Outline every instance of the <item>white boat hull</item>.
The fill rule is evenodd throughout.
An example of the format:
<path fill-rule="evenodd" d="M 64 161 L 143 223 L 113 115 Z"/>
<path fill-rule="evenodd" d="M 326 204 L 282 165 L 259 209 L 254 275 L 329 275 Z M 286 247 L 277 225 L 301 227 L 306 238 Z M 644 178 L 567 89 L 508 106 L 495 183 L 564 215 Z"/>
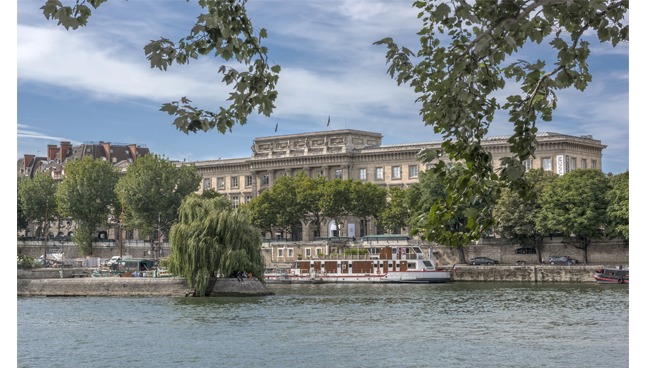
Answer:
<path fill-rule="evenodd" d="M 408 271 L 404 272 L 398 271 L 392 272 L 376 274 L 372 273 L 362 274 L 314 274 L 296 275 L 290 274 L 286 275 L 276 274 L 265 275 L 266 282 L 272 284 L 288 284 L 311 283 L 443 283 L 451 281 L 450 271 Z"/>

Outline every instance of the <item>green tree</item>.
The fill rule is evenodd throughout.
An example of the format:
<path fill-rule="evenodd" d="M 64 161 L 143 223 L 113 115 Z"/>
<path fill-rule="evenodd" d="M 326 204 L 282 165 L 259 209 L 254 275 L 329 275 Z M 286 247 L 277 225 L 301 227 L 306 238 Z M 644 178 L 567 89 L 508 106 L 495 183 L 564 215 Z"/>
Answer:
<path fill-rule="evenodd" d="M 124 200 L 124 215 L 125 227 L 133 229 L 140 229 L 144 234 L 156 237 L 160 231 L 162 235 L 167 234 L 177 217 L 177 212 L 184 198 L 198 189 L 201 180 L 200 176 L 192 166 L 185 165 L 178 167 L 173 163 L 157 155 L 149 154 L 137 158 L 127 169 L 125 174 L 119 180 L 115 188 L 115 195 Z"/>
<path fill-rule="evenodd" d="M 493 223 L 484 217 L 493 215 L 488 209 L 492 209 L 498 197 L 498 187 L 495 186 L 485 192 L 471 198 L 457 196 L 452 193 L 456 188 L 449 186 L 445 186 L 444 197 L 432 197 L 435 201 L 427 213 L 419 215 L 416 227 L 412 231 L 420 233 L 424 239 L 458 249 L 461 262 L 465 262 L 464 252 L 463 248 L 469 245 L 481 236 L 488 232 L 488 226 Z M 474 186 L 479 184 L 475 180 L 483 180 L 478 176 L 467 177 L 467 166 L 462 164 L 451 164 L 446 166 L 446 173 L 440 170 L 434 170 L 434 181 L 432 190 L 437 191 L 437 182 L 443 182 L 445 177 L 456 180 L 456 187 Z M 445 165 L 442 160 L 436 165 Z M 457 203 L 454 198 L 458 199 Z"/>
<path fill-rule="evenodd" d="M 496 228 L 499 235 L 507 240 L 512 244 L 524 246 L 531 246 L 535 248 L 541 262 L 541 249 L 542 241 L 545 235 L 536 226 L 536 219 L 541 209 L 538 200 L 545 186 L 557 179 L 557 175 L 551 172 L 538 169 L 527 172 L 525 177 L 528 182 L 533 185 L 534 191 L 533 195 L 524 197 L 509 188 L 504 188 L 498 200 L 493 212 L 498 224 Z"/>
<path fill-rule="evenodd" d="M 612 176 L 609 180 L 610 184 L 610 188 L 607 194 L 607 198 L 609 203 L 607 209 L 607 214 L 606 235 L 610 238 L 621 238 L 628 242 L 629 238 L 629 172 L 627 172 Z"/>
<path fill-rule="evenodd" d="M 608 178 L 599 170 L 589 169 L 571 171 L 545 186 L 539 201 L 541 209 L 536 217 L 536 224 L 540 232 L 547 234 L 560 233 L 568 239 L 574 247 L 584 251 L 584 262 L 588 263 L 588 248 L 592 239 L 600 238 L 604 234 L 603 230 L 607 220 L 607 215 L 606 211 L 608 206 L 607 193 L 609 186 Z"/>
<path fill-rule="evenodd" d="M 19 213 L 22 213 L 27 223 L 34 221 L 38 222 L 40 226 L 35 236 L 41 236 L 45 237 L 48 233 L 43 230 L 49 228 L 46 223 L 56 218 L 58 209 L 56 202 L 57 182 L 52 178 L 48 172 L 38 172 L 33 178 L 25 177 L 18 179 L 17 188 L 18 195 L 17 202 L 19 209 Z"/>
<path fill-rule="evenodd" d="M 298 200 L 295 179 L 289 176 L 282 176 L 274 182 L 273 186 L 263 192 L 258 196 L 252 199 L 247 206 L 251 213 L 253 223 L 262 230 L 269 230 L 271 234 L 274 234 L 274 228 L 284 229 L 284 233 L 294 233 L 295 227 L 303 217 L 303 213 Z"/>
<path fill-rule="evenodd" d="M 211 55 L 226 62 L 217 69 L 222 76 L 221 82 L 234 87 L 228 98 L 229 105 L 221 108 L 216 112 L 201 109 L 192 105 L 192 101 L 185 96 L 176 101 L 163 104 L 160 110 L 174 116 L 174 125 L 183 133 L 218 130 L 222 133 L 238 124 L 246 125 L 248 116 L 254 111 L 269 117 L 273 109 L 277 95 L 276 86 L 281 67 L 268 64 L 267 49 L 260 41 L 268 36 L 266 29 L 260 28 L 257 32 L 246 12 L 246 0 L 197 0 L 204 12 L 198 16 L 188 35 L 176 43 L 163 37 L 144 46 L 144 52 L 152 68 L 157 68 L 164 71 L 174 63 L 183 65 L 202 56 Z M 107 0 L 77 0 L 73 6 L 62 5 L 61 0 L 46 0 L 41 8 L 46 19 L 53 20 L 68 30 L 75 30 L 86 25 L 93 11 L 103 4 Z"/>
<path fill-rule="evenodd" d="M 17 188 L 17 230 L 19 231 L 23 230 L 27 230 L 29 224 L 29 220 L 25 213 L 25 211 L 21 203 L 21 199 L 20 188 L 22 180 L 30 180 L 26 177 L 18 177 Z"/>
<path fill-rule="evenodd" d="M 106 223 L 110 214 L 117 208 L 117 199 L 114 193 L 119 174 L 109 162 L 85 156 L 83 158 L 69 161 L 64 165 L 65 175 L 57 190 L 56 197 L 58 206 L 62 214 L 71 218 L 75 221 L 76 227 L 73 240 L 80 249 L 81 254 L 88 255 L 92 253 L 92 243 L 95 238 L 94 233 L 98 226 Z"/>
<path fill-rule="evenodd" d="M 400 84 L 409 84 L 418 95 L 417 101 L 421 104 L 420 113 L 425 124 L 433 126 L 434 132 L 443 136 L 442 152 L 425 151 L 422 157 L 426 161 L 444 158 L 465 164 L 453 176 L 445 165 L 435 165 L 447 186 L 447 199 L 435 212 L 442 216 L 454 217 L 461 203 L 468 203 L 497 190 L 497 180 L 502 180 L 525 195 L 528 188 L 523 177 L 525 170 L 522 162 L 533 157 L 536 146 L 537 122 L 551 120 L 557 104 L 556 92 L 571 87 L 583 91 L 591 80 L 589 69 L 590 40 L 597 39 L 599 43 L 609 42 L 614 46 L 629 39 L 629 27 L 627 23 L 628 0 L 587 1 L 583 0 L 523 0 L 507 1 L 417 0 L 412 5 L 419 9 L 418 17 L 423 27 L 418 33 L 421 48 L 416 54 L 407 48 L 398 46 L 390 36 L 374 44 L 387 46 L 388 74 Z M 497 175 L 492 166 L 492 156 L 480 146 L 496 114 L 506 110 L 515 131 L 509 140 L 512 157 L 502 158 L 502 168 Z M 477 239 L 492 225 L 491 207 L 479 207 L 466 226 L 466 238 Z M 542 55 L 552 54 L 551 60 L 526 60 L 535 53 Z M 502 93 L 505 88 L 520 93 Z"/>
<path fill-rule="evenodd" d="M 381 221 L 382 214 L 387 205 L 387 190 L 384 188 L 369 182 L 354 181 L 352 182 L 351 205 L 351 214 L 358 217 L 362 218 L 365 224 L 361 231 L 362 236 L 364 235 L 367 228 L 367 220 L 370 218 L 378 225 Z"/>
<path fill-rule="evenodd" d="M 352 180 L 335 179 L 326 181 L 323 186 L 319 203 L 322 215 L 327 218 L 331 218 L 335 223 L 339 234 L 340 229 L 340 220 L 347 215 L 351 213 L 351 194 Z"/>
<path fill-rule="evenodd" d="M 411 210 L 409 222 L 413 232 L 417 231 L 419 227 L 418 225 L 421 220 L 422 216 L 430 211 L 434 203 L 441 201 L 445 196 L 445 184 L 441 181 L 436 173 L 432 170 L 428 170 L 419 173 L 419 179 L 418 183 L 413 184 L 408 188 L 406 196 L 407 196 L 408 206 Z"/>
<path fill-rule="evenodd" d="M 409 203 L 407 196 L 407 191 L 397 186 L 393 186 L 388 189 L 387 196 L 387 205 L 381 213 L 381 224 L 386 231 L 390 231 L 390 233 L 399 233 L 402 227 L 403 228 L 409 225 L 410 212 Z"/>
<path fill-rule="evenodd" d="M 274 207 L 274 202 L 272 193 L 269 193 L 269 190 L 264 190 L 262 193 L 252 199 L 246 206 L 251 215 L 252 223 L 263 232 L 269 231 L 272 236 L 274 233 L 274 228 L 277 224 L 276 210 Z"/>
<path fill-rule="evenodd" d="M 189 286 L 195 288 L 197 295 L 203 296 L 208 286 L 210 277 L 215 276 L 229 277 L 233 272 L 246 271 L 261 280 L 263 275 L 264 263 L 260 250 L 261 240 L 259 232 L 251 223 L 247 211 L 242 208 L 231 209 L 224 198 L 218 197 L 208 199 L 192 194 L 185 199 L 179 209 L 179 221 L 172 226 L 170 233 L 171 254 L 168 260 L 168 266 L 171 273 L 185 277 Z"/>
<path fill-rule="evenodd" d="M 311 177 L 306 173 L 302 171 L 295 176 L 297 192 L 297 199 L 300 206 L 301 212 L 304 216 L 304 220 L 309 221 L 317 228 L 317 232 L 319 237 L 319 231 L 323 218 L 320 205 L 320 199 L 322 195 L 322 189 L 326 182 L 325 178 L 321 176 L 314 178 Z"/>

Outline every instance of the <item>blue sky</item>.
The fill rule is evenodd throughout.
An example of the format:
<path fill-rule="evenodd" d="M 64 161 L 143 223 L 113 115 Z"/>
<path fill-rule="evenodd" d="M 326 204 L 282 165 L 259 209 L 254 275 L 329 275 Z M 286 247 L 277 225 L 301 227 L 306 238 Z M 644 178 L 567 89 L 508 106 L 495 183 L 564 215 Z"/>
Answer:
<path fill-rule="evenodd" d="M 229 89 L 220 85 L 217 69 L 221 62 L 206 56 L 185 66 L 173 65 L 165 72 L 150 68 L 142 47 L 151 40 L 166 37 L 176 41 L 186 34 L 201 11 L 196 3 L 179 0 L 152 0 L 124 1 L 114 0 L 102 5 L 91 17 L 88 26 L 74 31 L 68 31 L 45 19 L 39 8 L 43 1 L 18 1 L 17 13 L 17 159 L 28 153 L 43 155 L 47 145 L 67 141 L 75 143 L 104 141 L 145 145 L 153 152 L 173 159 L 190 161 L 249 156 L 252 140 L 257 137 L 339 129 L 359 129 L 382 133 L 384 144 L 440 140 L 421 120 L 415 95 L 409 87 L 397 85 L 386 73 L 385 48 L 371 44 L 387 35 L 416 52 L 420 25 L 410 1 L 281 0 L 249 1 L 248 7 L 255 26 L 267 28 L 269 38 L 265 40 L 271 62 L 281 65 L 277 107 L 271 118 L 252 114 L 246 126 L 238 126 L 225 135 L 216 132 L 183 134 L 173 126 L 171 117 L 159 110 L 161 104 L 186 96 L 204 108 L 215 109 L 222 104 Z M 627 43 L 616 46 L 597 45 L 589 61 L 594 80 L 585 92 L 566 90 L 559 93 L 559 106 L 551 123 L 540 123 L 539 130 L 576 135 L 591 134 L 609 147 L 604 152 L 603 168 L 605 172 L 623 173 L 629 166 L 629 47 Z M 492 125 L 491 135 L 509 135 L 513 129 L 500 115 Z M 530 49 L 522 58 L 542 58 L 542 51 Z"/>

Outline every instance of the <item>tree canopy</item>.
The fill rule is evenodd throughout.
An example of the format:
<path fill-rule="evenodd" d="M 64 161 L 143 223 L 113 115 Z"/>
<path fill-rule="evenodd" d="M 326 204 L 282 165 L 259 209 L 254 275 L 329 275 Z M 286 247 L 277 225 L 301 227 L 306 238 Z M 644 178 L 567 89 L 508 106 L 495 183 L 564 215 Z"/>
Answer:
<path fill-rule="evenodd" d="M 443 157 L 465 164 L 452 177 L 443 162 L 435 166 L 449 187 L 446 204 L 440 207 L 440 215 L 454 216 L 460 203 L 466 203 L 495 190 L 499 178 L 524 194 L 529 188 L 523 177 L 525 168 L 522 162 L 534 156 L 539 122 L 551 121 L 557 102 L 556 91 L 572 87 L 583 91 L 592 79 L 587 61 L 591 51 L 590 42 L 592 38 L 615 45 L 629 39 L 629 27 L 625 20 L 629 2 L 614 0 L 602 1 L 564 0 L 466 1 L 419 0 L 412 5 L 420 10 L 418 17 L 422 22 L 422 29 L 418 32 L 421 48 L 416 53 L 398 45 L 389 37 L 374 43 L 387 46 L 388 73 L 400 84 L 409 84 L 418 95 L 417 102 L 421 104 L 420 112 L 425 124 L 433 126 L 434 132 L 443 136 L 442 152 L 424 152 L 422 158 L 427 161 Z M 509 140 L 512 157 L 502 158 L 502 168 L 496 172 L 492 166 L 492 157 L 480 144 L 499 110 L 507 112 L 515 131 Z M 471 238 L 477 238 L 492 225 L 491 207 L 484 207 L 471 216 L 468 223 Z M 544 55 L 552 51 L 556 54 L 552 60 L 526 60 L 534 52 Z"/>
<path fill-rule="evenodd" d="M 171 254 L 168 260 L 168 266 L 171 273 L 185 277 L 190 287 L 194 287 L 198 295 L 202 296 L 208 285 L 210 277 L 220 275 L 226 277 L 230 276 L 233 272 L 250 272 L 261 281 L 264 265 L 260 250 L 261 240 L 258 230 L 252 225 L 247 211 L 241 208 L 230 208 L 230 204 L 222 197 L 216 197 L 208 199 L 197 195 L 191 195 L 184 200 L 179 210 L 179 221 L 172 226 L 170 233 Z"/>
<path fill-rule="evenodd" d="M 422 120 L 443 138 L 442 151 L 423 151 L 422 160 L 429 161 L 443 158 L 464 164 L 453 173 L 442 160 L 434 168 L 446 184 L 446 200 L 430 211 L 443 220 L 429 223 L 434 227 L 424 231 L 436 231 L 459 212 L 459 204 L 474 204 L 475 210 L 466 213 L 465 234 L 449 235 L 464 240 L 478 239 L 494 224 L 490 206 L 480 205 L 484 198 L 496 197 L 504 184 L 525 195 L 530 188 L 523 176 L 526 170 L 522 162 L 533 157 L 537 142 L 538 124 L 552 120 L 557 104 L 557 92 L 571 87 L 583 92 L 592 79 L 588 60 L 594 41 L 613 45 L 630 40 L 627 21 L 629 0 L 588 1 L 584 0 L 518 0 L 508 1 L 416 0 L 412 4 L 418 10 L 420 48 L 416 53 L 395 43 L 391 36 L 374 43 L 387 47 L 388 74 L 400 84 L 409 84 L 416 93 Z M 270 116 L 277 96 L 276 87 L 280 66 L 268 64 L 267 50 L 261 41 L 268 35 L 265 29 L 256 30 L 246 12 L 246 0 L 197 0 L 205 13 L 201 14 L 187 36 L 176 42 L 163 38 L 151 42 L 143 48 L 152 67 L 164 70 L 173 63 L 184 64 L 205 55 L 212 55 L 227 62 L 219 68 L 223 82 L 234 87 L 226 105 L 213 112 L 194 107 L 186 96 L 162 106 L 161 110 L 175 117 L 174 124 L 182 133 L 216 130 L 223 133 L 237 124 L 246 124 L 248 115 L 255 111 Z M 107 0 L 78 1 L 72 6 L 63 6 L 59 0 L 45 0 L 42 14 L 69 30 L 85 26 L 91 13 Z M 511 156 L 502 158 L 501 169 L 492 168 L 492 155 L 480 145 L 496 115 L 505 112 L 514 130 L 509 140 Z M 554 56 L 529 60 L 533 53 Z"/>
<path fill-rule="evenodd" d="M 109 162 L 98 159 L 94 159 L 89 156 L 85 156 L 79 159 L 69 161 L 64 165 L 65 175 L 57 189 L 57 203 L 62 214 L 71 218 L 75 221 L 76 229 L 73 240 L 80 248 L 82 254 L 90 254 L 92 242 L 95 238 L 94 233 L 98 225 L 106 224 L 109 216 L 118 206 L 114 191 L 118 178 L 118 172 Z"/>
<path fill-rule="evenodd" d="M 604 229 L 607 219 L 608 198 L 607 194 L 609 187 L 608 179 L 601 171 L 593 169 L 575 170 L 560 177 L 544 187 L 542 194 L 539 198 L 539 205 L 542 209 L 537 213 L 536 224 L 540 232 L 551 234 L 559 233 L 571 240 L 574 246 L 584 251 L 584 262 L 588 263 L 587 249 L 592 240 L 604 236 Z"/>
<path fill-rule="evenodd" d="M 629 171 L 609 177 L 610 188 L 607 194 L 609 204 L 607 208 L 607 216 L 606 235 L 611 238 L 621 238 L 627 241 L 629 240 Z"/>
<path fill-rule="evenodd" d="M 124 204 L 124 214 L 125 226 L 129 228 L 139 228 L 145 234 L 150 234 L 158 228 L 165 234 L 170 228 L 177 217 L 177 211 L 184 198 L 198 189 L 201 178 L 192 166 L 186 165 L 179 167 L 166 159 L 154 154 L 149 154 L 137 158 L 127 169 L 125 174 L 121 176 L 115 188 L 115 194 Z"/>
<path fill-rule="evenodd" d="M 222 76 L 221 82 L 234 87 L 227 100 L 228 105 L 215 111 L 205 110 L 192 105 L 192 101 L 185 95 L 178 100 L 163 104 L 160 110 L 174 117 L 173 123 L 177 129 L 185 133 L 217 130 L 222 133 L 236 125 L 245 125 L 249 115 L 255 112 L 269 117 L 275 107 L 274 103 L 277 97 L 276 85 L 279 77 L 280 66 L 268 64 L 267 47 L 262 45 L 262 40 L 268 37 L 266 28 L 255 29 L 246 11 L 247 0 L 198 0 L 198 4 L 206 11 L 199 15 L 186 36 L 176 42 L 164 37 L 152 41 L 143 47 L 152 68 L 156 68 L 164 71 L 174 63 L 184 65 L 203 56 L 211 55 L 226 62 L 217 69 Z M 68 30 L 74 30 L 87 25 L 90 14 L 108 0 L 97 0 L 77 1 L 71 6 L 63 5 L 60 0 L 46 0 L 41 8 L 46 19 L 53 20 Z"/>
<path fill-rule="evenodd" d="M 57 189 L 57 184 L 48 172 L 37 172 L 33 178 L 28 177 L 18 178 L 17 189 L 17 196 L 18 211 L 24 218 L 25 227 L 31 221 L 38 221 L 41 225 L 41 234 L 34 234 L 36 235 L 47 236 L 44 232 L 46 222 L 54 219 L 58 210 L 55 196 Z"/>

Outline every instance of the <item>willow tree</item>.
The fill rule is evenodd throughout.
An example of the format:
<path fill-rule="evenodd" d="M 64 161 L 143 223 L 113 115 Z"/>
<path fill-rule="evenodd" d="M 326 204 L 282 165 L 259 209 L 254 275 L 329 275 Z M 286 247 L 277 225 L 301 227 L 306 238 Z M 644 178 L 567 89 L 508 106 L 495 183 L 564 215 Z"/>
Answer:
<path fill-rule="evenodd" d="M 264 264 L 260 249 L 261 239 L 258 231 L 251 223 L 248 212 L 241 209 L 233 209 L 223 197 L 217 197 L 208 199 L 195 195 L 190 195 L 184 200 L 179 210 L 179 222 L 173 225 L 170 232 L 171 255 L 168 262 L 168 266 L 171 273 L 185 277 L 189 286 L 199 291 L 199 295 L 205 295 L 200 291 L 205 291 L 212 276 L 226 277 L 235 272 L 245 271 L 262 280 Z"/>

